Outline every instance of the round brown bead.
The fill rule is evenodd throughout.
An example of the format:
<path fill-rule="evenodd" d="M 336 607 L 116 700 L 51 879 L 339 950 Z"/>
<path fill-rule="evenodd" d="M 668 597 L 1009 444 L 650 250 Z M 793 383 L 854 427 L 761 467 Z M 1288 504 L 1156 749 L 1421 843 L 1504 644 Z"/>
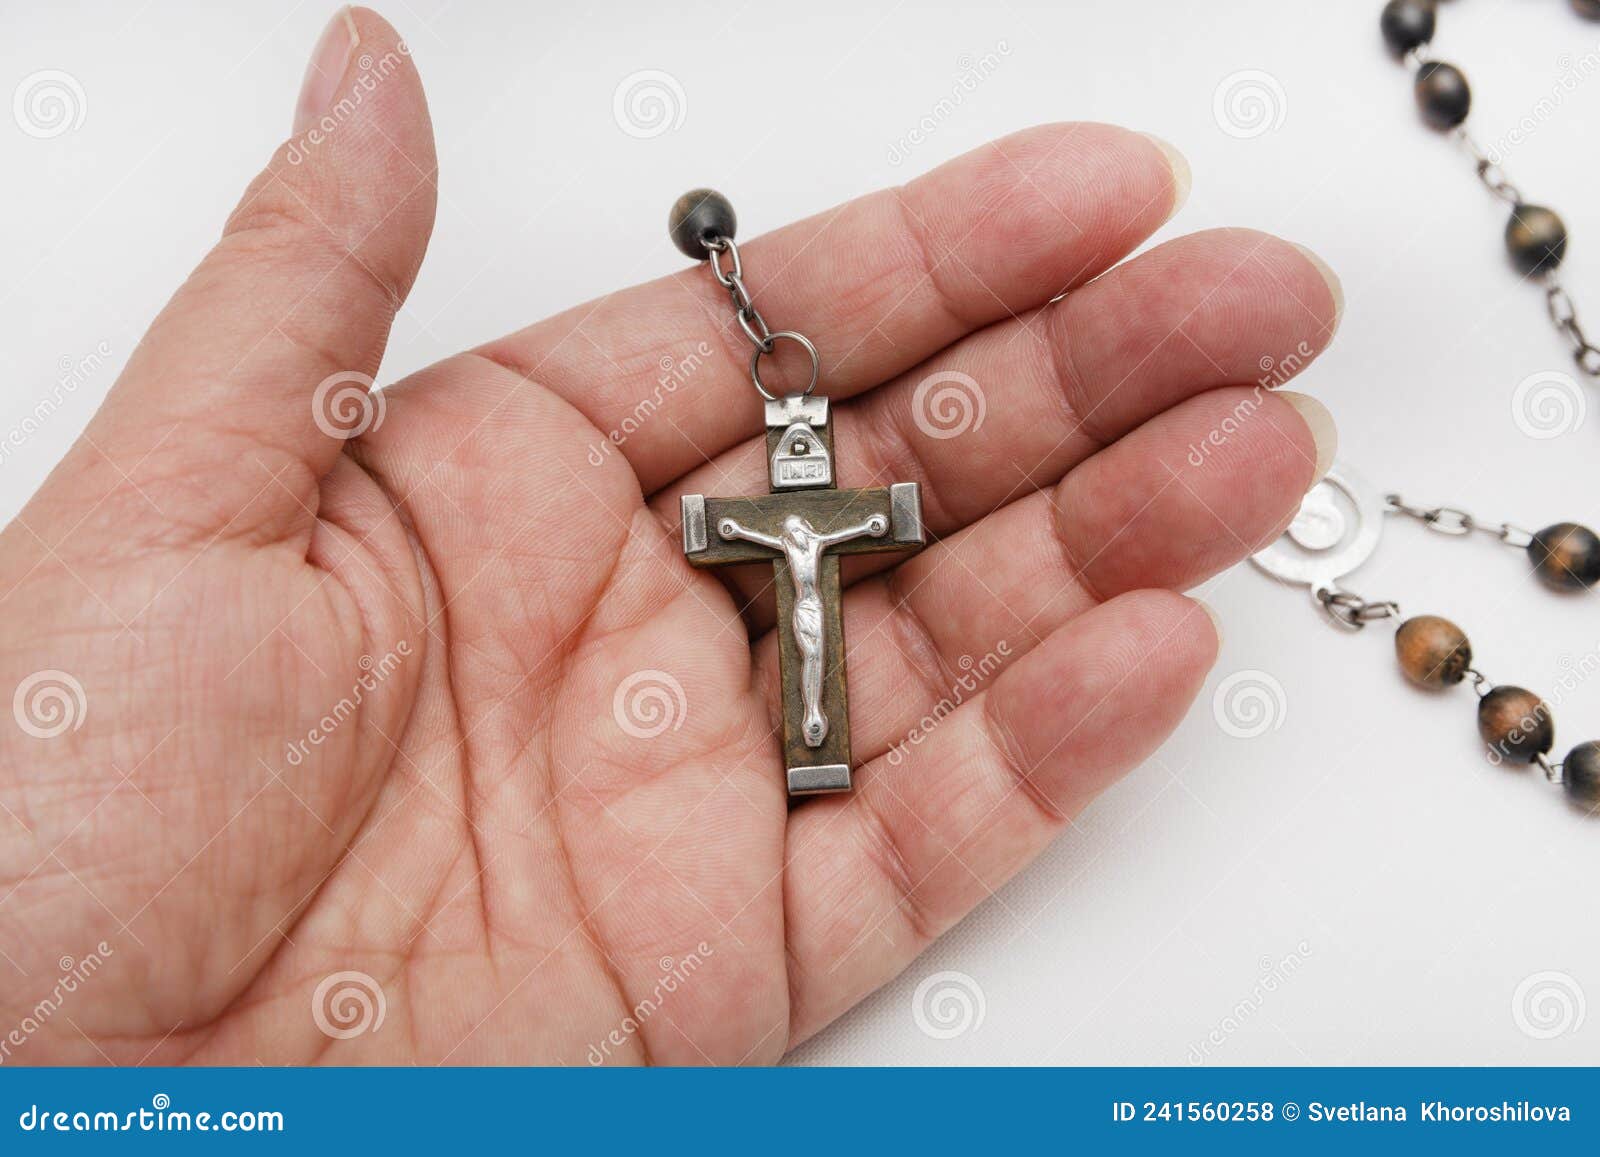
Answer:
<path fill-rule="evenodd" d="M 1506 227 L 1505 240 L 1513 264 L 1521 274 L 1528 275 L 1556 268 L 1563 260 L 1568 241 L 1566 227 L 1557 213 L 1543 206 L 1520 204 L 1515 206 Z"/>
<path fill-rule="evenodd" d="M 1396 654 L 1403 673 L 1415 684 L 1432 689 L 1453 685 L 1460 682 L 1471 662 L 1471 647 L 1466 635 L 1452 622 L 1439 616 L 1424 615 L 1411 618 L 1402 623 L 1395 635 Z"/>
<path fill-rule="evenodd" d="M 1485 694 L 1480 701 L 1478 713 L 1478 728 L 1480 736 L 1489 747 L 1491 760 L 1496 763 L 1506 760 L 1530 762 L 1538 755 L 1550 752 L 1554 741 L 1554 723 L 1548 706 L 1533 692 L 1516 686 L 1499 686 Z"/>
<path fill-rule="evenodd" d="M 1572 0 L 1572 6 L 1577 13 L 1585 19 L 1600 20 L 1600 0 Z"/>
<path fill-rule="evenodd" d="M 1587 804 L 1600 803 L 1600 742 L 1589 741 L 1576 746 L 1567 754 L 1562 766 L 1562 782 L 1568 793 L 1575 799 Z"/>
<path fill-rule="evenodd" d="M 701 188 L 688 191 L 674 203 L 669 214 L 669 233 L 674 244 L 685 255 L 695 260 L 707 260 L 712 253 L 702 242 L 718 237 L 734 238 L 736 231 L 736 217 L 731 203 L 721 194 L 714 190 Z"/>
<path fill-rule="evenodd" d="M 1586 527 L 1572 523 L 1558 523 L 1537 532 L 1526 547 L 1537 576 L 1549 586 L 1560 589 L 1588 587 L 1600 580 L 1600 537 Z"/>
<path fill-rule="evenodd" d="M 1441 62 L 1428 62 L 1418 69 L 1414 86 L 1415 96 L 1424 119 L 1430 126 L 1442 130 L 1456 127 L 1465 120 L 1470 110 L 1471 100 L 1470 88 L 1464 74 L 1455 66 Z"/>

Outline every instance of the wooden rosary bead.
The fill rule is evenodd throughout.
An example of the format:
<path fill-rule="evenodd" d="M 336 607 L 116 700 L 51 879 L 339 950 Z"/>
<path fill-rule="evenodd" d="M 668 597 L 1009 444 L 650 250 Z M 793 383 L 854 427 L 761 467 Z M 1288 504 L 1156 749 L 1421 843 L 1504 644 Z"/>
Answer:
<path fill-rule="evenodd" d="M 1434 0 L 1389 0 L 1383 10 L 1380 25 L 1385 41 L 1396 56 L 1403 56 L 1408 52 L 1431 41 L 1436 28 L 1436 12 Z"/>
<path fill-rule="evenodd" d="M 1581 17 L 1591 20 L 1600 20 L 1600 0 L 1572 0 L 1572 7 Z"/>
<path fill-rule="evenodd" d="M 1408 679 L 1419 686 L 1435 689 L 1456 684 L 1462 680 L 1471 662 L 1471 644 L 1459 627 L 1445 618 L 1430 615 L 1412 617 L 1401 624 L 1395 635 L 1396 654 L 1402 670 Z"/>
<path fill-rule="evenodd" d="M 695 260 L 708 260 L 712 254 L 702 242 L 717 237 L 735 238 L 736 217 L 730 202 L 715 190 L 701 188 L 692 190 L 680 197 L 673 205 L 669 214 L 669 232 L 674 245 L 687 256 Z"/>
<path fill-rule="evenodd" d="M 1527 275 L 1554 269 L 1564 258 L 1568 237 L 1564 222 L 1554 211 L 1539 205 L 1519 204 L 1513 210 L 1505 230 L 1505 241 L 1513 263 L 1520 273 Z"/>
<path fill-rule="evenodd" d="M 1549 586 L 1560 589 L 1588 587 L 1600 580 L 1600 537 L 1586 527 L 1572 523 L 1558 523 L 1537 532 L 1526 547 L 1537 576 Z"/>
<path fill-rule="evenodd" d="M 1436 129 L 1449 129 L 1459 125 L 1467 118 L 1471 102 L 1470 88 L 1464 74 L 1454 66 L 1440 62 L 1428 62 L 1418 69 L 1414 89 L 1419 107 L 1426 122 Z"/>
<path fill-rule="evenodd" d="M 1506 759 L 1530 763 L 1537 755 L 1549 753 L 1554 741 L 1554 723 L 1548 706 L 1533 692 L 1516 686 L 1499 686 L 1486 693 L 1479 702 L 1478 727 L 1480 736 L 1489 747 L 1494 763 Z"/>
<path fill-rule="evenodd" d="M 1562 766 L 1562 782 L 1569 795 L 1582 802 L 1591 804 L 1600 802 L 1600 742 L 1589 741 L 1576 746 L 1567 754 Z"/>

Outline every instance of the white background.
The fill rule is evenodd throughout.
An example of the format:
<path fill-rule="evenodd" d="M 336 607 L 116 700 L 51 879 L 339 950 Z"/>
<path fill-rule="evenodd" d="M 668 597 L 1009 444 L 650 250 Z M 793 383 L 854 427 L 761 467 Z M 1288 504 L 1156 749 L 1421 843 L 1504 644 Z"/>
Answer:
<path fill-rule="evenodd" d="M 1268 229 L 1313 246 L 1343 275 L 1349 306 L 1336 346 L 1302 380 L 1340 419 L 1343 456 L 1383 488 L 1535 527 L 1564 518 L 1600 525 L 1595 453 L 1600 413 L 1562 437 L 1531 439 L 1513 422 L 1512 391 L 1532 373 L 1571 369 L 1535 287 L 1518 283 L 1500 245 L 1505 211 L 1473 181 L 1466 156 L 1418 121 L 1407 74 L 1384 54 L 1371 2 L 1104 3 L 628 5 L 393 1 L 384 11 L 409 39 L 429 92 L 441 154 L 441 204 L 431 255 L 394 333 L 383 381 L 615 286 L 682 267 L 664 236 L 665 209 L 682 189 L 708 183 L 731 194 L 747 236 L 921 171 L 1003 132 L 1057 118 L 1117 121 L 1166 136 L 1191 158 L 1196 183 L 1188 207 L 1158 236 L 1229 223 Z M 1600 830 L 1536 777 L 1487 767 L 1476 740 L 1470 691 L 1431 697 L 1402 683 L 1384 625 L 1350 636 L 1321 623 L 1302 595 L 1242 567 L 1203 591 L 1225 620 L 1225 649 L 1199 704 L 1161 753 L 1102 799 L 1044 857 L 890 985 L 796 1055 L 806 1063 L 1188 1063 L 1213 1029 L 1207 1063 L 1600 1062 L 1600 1007 L 1577 1023 L 1582 990 L 1600 1002 Z M 71 72 L 86 98 L 82 126 L 51 140 L 31 139 L 0 116 L 0 169 L 8 177 L 0 229 L 0 432 L 14 428 L 51 389 L 61 363 L 109 345 L 109 363 L 0 466 L 0 516 L 13 515 L 82 427 L 152 315 L 211 242 L 243 186 L 288 131 L 298 79 L 328 10 L 270 0 L 199 4 L 7 3 L 0 57 L 3 93 L 42 68 Z M 1600 31 L 1559 0 L 1457 0 L 1442 7 L 1435 53 L 1469 72 L 1478 136 L 1492 142 L 1527 117 L 1533 129 L 1506 162 L 1522 189 L 1564 214 L 1574 239 L 1565 279 L 1600 330 L 1600 202 L 1592 125 L 1600 124 L 1600 80 L 1588 77 L 1546 118 L 1535 107 L 1600 48 Z M 1555 696 L 1560 677 L 1595 661 L 1600 635 L 1595 602 L 1545 593 L 1516 552 L 1392 522 L 1379 555 L 1351 585 L 1463 623 L 1488 674 Z M 681 124 L 646 140 L 622 132 L 612 110 L 623 77 L 663 69 L 681 86 Z M 983 1018 L 947 1040 L 920 1031 L 912 1003 L 918 983 L 947 969 L 981 992 Z M 1259 737 L 1235 738 L 1218 726 L 1212 694 L 1236 671 L 1263 672 L 1283 688 Z M 1263 131 L 1244 140 L 1220 127 L 1213 97 L 1228 78 L 1253 69 L 1270 105 Z M 1553 969 L 1571 978 L 1541 1011 L 1566 1030 L 1548 1040 L 1523 1032 L 1512 1003 L 1526 977 Z M 954 91 L 963 65 L 993 53 L 1000 65 L 896 165 L 890 150 Z M 1557 751 L 1600 732 L 1600 679 L 1560 692 Z M 1296 957 L 1293 976 L 1261 992 L 1264 962 Z"/>

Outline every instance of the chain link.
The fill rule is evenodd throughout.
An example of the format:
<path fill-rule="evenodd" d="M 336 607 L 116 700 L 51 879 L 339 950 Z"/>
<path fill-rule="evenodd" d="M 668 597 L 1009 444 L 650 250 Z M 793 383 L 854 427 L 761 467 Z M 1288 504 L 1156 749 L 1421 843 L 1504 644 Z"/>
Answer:
<path fill-rule="evenodd" d="M 1431 530 L 1451 536 L 1463 536 L 1475 531 L 1495 535 L 1501 542 L 1518 549 L 1527 548 L 1533 537 L 1530 532 L 1508 522 L 1495 524 L 1483 522 L 1467 511 L 1449 506 L 1425 508 L 1407 504 L 1397 492 L 1385 495 L 1386 512 L 1400 514 L 1420 521 Z"/>
<path fill-rule="evenodd" d="M 1335 622 L 1352 630 L 1360 630 L 1370 621 L 1399 616 L 1400 608 L 1397 602 L 1388 600 L 1380 601 L 1370 601 L 1353 592 L 1330 586 L 1316 588 L 1313 593 L 1324 609 Z"/>
<path fill-rule="evenodd" d="M 1577 317 L 1576 307 L 1571 297 L 1552 273 L 1545 280 L 1548 313 L 1554 326 L 1568 341 L 1576 364 L 1583 373 L 1592 377 L 1600 377 L 1600 348 L 1590 342 Z"/>
<path fill-rule="evenodd" d="M 817 384 L 820 368 L 820 356 L 815 346 L 801 334 L 791 331 L 772 331 L 753 301 L 753 297 L 743 279 L 742 261 L 738 247 L 731 237 L 720 236 L 701 240 L 710 253 L 710 268 L 716 279 L 728 292 L 740 328 L 754 348 L 750 360 L 750 375 L 753 385 L 766 401 L 777 401 L 778 397 L 767 389 L 760 376 L 760 357 L 773 354 L 779 339 L 788 339 L 800 345 L 810 358 L 811 370 L 809 382 L 799 396 L 809 396 Z M 723 253 L 728 255 L 727 268 L 723 264 Z"/>

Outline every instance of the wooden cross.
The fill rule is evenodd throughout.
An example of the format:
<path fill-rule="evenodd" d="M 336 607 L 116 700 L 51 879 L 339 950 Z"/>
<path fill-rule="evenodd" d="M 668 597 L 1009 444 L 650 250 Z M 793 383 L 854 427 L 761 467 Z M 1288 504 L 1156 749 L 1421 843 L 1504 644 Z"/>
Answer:
<path fill-rule="evenodd" d="M 681 498 L 684 551 L 691 565 L 702 568 L 766 561 L 774 566 L 783 704 L 783 745 L 789 794 L 807 795 L 850 790 L 852 769 L 848 721 L 839 555 L 916 550 L 925 543 L 918 483 L 896 483 L 886 488 L 836 489 L 830 409 L 826 398 L 793 396 L 766 403 L 768 473 L 771 494 L 713 499 L 695 493 Z"/>

